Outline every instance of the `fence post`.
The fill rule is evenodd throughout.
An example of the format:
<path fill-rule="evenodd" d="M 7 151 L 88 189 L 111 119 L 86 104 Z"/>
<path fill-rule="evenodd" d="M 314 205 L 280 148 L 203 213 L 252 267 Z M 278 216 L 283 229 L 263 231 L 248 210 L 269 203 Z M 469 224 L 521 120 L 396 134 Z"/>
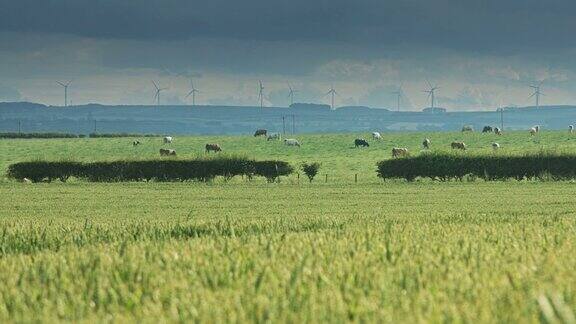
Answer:
<path fill-rule="evenodd" d="M 356 172 L 355 177 L 355 183 L 359 182 L 358 181 L 358 176 L 357 178 L 358 174 Z"/>
<path fill-rule="evenodd" d="M 328 174 L 326 174 L 325 177 L 325 181 L 327 184 L 328 180 Z"/>
<path fill-rule="evenodd" d="M 297 183 L 299 184 L 300 175 L 301 174 L 297 173 Z"/>

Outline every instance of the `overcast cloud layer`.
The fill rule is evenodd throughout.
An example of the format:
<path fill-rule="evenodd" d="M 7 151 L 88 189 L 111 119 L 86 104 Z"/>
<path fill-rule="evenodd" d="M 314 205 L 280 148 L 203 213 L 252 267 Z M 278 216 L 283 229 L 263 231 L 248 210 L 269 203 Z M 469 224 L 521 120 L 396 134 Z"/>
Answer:
<path fill-rule="evenodd" d="M 228 104 L 257 104 L 257 80 L 263 79 L 268 105 L 287 105 L 287 82 L 299 90 L 296 101 L 327 102 L 326 91 L 333 85 L 339 93 L 337 104 L 396 108 L 396 97 L 393 93 L 401 84 L 404 92 L 402 109 L 418 110 L 428 105 L 425 92 L 426 78 L 441 87 L 438 93 L 439 105 L 454 109 L 492 109 L 498 105 L 531 105 L 529 84 L 544 80 L 542 104 L 576 104 L 575 59 L 576 2 L 555 0 L 544 1 L 524 0 L 401 0 L 393 1 L 371 0 L 291 1 L 259 0 L 238 1 L 230 0 L 193 1 L 175 0 L 0 0 L 0 100 L 27 100 L 61 105 L 62 90 L 53 80 L 73 80 L 69 95 L 75 105 L 90 102 L 128 104 L 150 104 L 153 96 L 152 78 L 169 87 L 164 97 L 165 103 L 188 103 L 187 92 L 192 78 L 201 92 L 198 98 L 199 103 Z"/>

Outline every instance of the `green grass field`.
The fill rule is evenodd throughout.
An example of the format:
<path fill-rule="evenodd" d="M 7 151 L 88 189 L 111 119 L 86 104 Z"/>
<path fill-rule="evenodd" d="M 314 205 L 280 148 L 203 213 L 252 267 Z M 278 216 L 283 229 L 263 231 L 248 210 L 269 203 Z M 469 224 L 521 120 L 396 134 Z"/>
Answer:
<path fill-rule="evenodd" d="M 91 139 L 13 140 L 0 140 L 0 171 L 4 172 L 10 163 L 34 159 L 66 159 L 86 161 L 100 160 L 158 158 L 160 147 L 170 147 L 175 149 L 180 157 L 192 157 L 204 155 L 204 145 L 208 143 L 220 143 L 225 153 L 245 155 L 257 159 L 277 159 L 291 162 L 297 167 L 303 162 L 322 162 L 321 176 L 329 174 L 329 181 L 349 183 L 357 173 L 360 182 L 370 182 L 379 181 L 376 177 L 376 162 L 391 158 L 391 147 L 407 147 L 412 154 L 418 154 L 422 151 L 421 144 L 425 137 L 432 139 L 432 151 L 449 151 L 451 141 L 462 140 L 468 145 L 468 152 L 480 154 L 493 154 L 491 144 L 497 141 L 502 147 L 499 154 L 515 154 L 525 152 L 534 152 L 545 149 L 576 152 L 576 135 L 571 135 L 567 132 L 542 132 L 534 138 L 524 131 L 507 133 L 503 136 L 477 133 L 397 133 L 385 134 L 382 141 L 378 142 L 372 140 L 369 133 L 363 134 L 296 135 L 287 137 L 297 138 L 302 144 L 301 148 L 287 147 L 281 142 L 267 142 L 264 138 L 223 136 L 219 137 L 175 137 L 174 143 L 168 146 L 162 144 L 162 138 L 145 138 L 139 139 L 143 144 L 137 147 L 132 146 L 133 138 Z M 355 138 L 366 138 L 370 143 L 371 147 L 355 149 L 353 143 Z"/>
<path fill-rule="evenodd" d="M 453 133 L 420 133 L 384 134 L 384 140 L 366 149 L 351 148 L 356 134 L 296 136 L 303 144 L 301 150 L 249 137 L 176 137 L 173 147 L 184 157 L 201 154 L 204 143 L 219 142 L 226 152 L 262 159 L 274 158 L 292 162 L 317 161 L 322 163 L 321 178 L 311 184 L 293 177 L 270 185 L 263 180 L 202 183 L 90 183 L 81 182 L 25 184 L 3 179 L 0 184 L 0 321 L 145 321 L 332 322 L 355 321 L 402 322 L 573 322 L 576 305 L 576 242 L 575 183 L 530 181 L 481 182 L 381 181 L 376 177 L 375 162 L 390 157 L 391 146 L 406 146 L 416 155 L 423 137 L 430 137 L 434 148 L 446 150 L 452 140 L 465 140 L 472 153 L 493 154 L 489 144 L 497 140 L 502 146 L 501 154 L 550 149 L 575 152 L 576 139 L 565 132 L 542 132 L 536 139 L 523 132 L 503 136 Z M 142 147 L 132 148 L 131 139 L 0 140 L 0 170 L 4 172 L 8 164 L 37 158 L 89 160 L 156 157 L 162 139 L 144 139 Z M 353 173 L 359 173 L 359 184 L 353 183 Z"/>

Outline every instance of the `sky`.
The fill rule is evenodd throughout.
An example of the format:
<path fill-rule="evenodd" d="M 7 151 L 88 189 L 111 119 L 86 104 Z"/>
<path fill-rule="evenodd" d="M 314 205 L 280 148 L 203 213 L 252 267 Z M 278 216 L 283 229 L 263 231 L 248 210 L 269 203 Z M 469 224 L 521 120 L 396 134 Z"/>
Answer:
<path fill-rule="evenodd" d="M 414 111 L 431 105 L 426 91 L 429 83 L 440 88 L 436 91 L 436 105 L 453 110 L 491 110 L 499 106 L 520 106 L 535 105 L 530 86 L 542 82 L 541 105 L 576 104 L 576 36 L 575 1 L 561 0 L 257 0 L 0 0 L 0 101 L 29 101 L 52 105 L 63 105 L 63 88 L 55 82 L 72 80 L 68 97 L 72 104 L 154 104 L 153 80 L 167 89 L 161 95 L 162 104 L 191 104 L 191 97 L 187 97 L 192 81 L 199 92 L 195 101 L 200 104 L 229 105 L 258 105 L 258 80 L 264 83 L 265 106 L 288 106 L 288 85 L 296 89 L 296 102 L 330 103 L 328 91 L 332 86 L 337 91 L 336 104 L 397 109 L 397 90 L 402 89 L 400 109 Z"/>

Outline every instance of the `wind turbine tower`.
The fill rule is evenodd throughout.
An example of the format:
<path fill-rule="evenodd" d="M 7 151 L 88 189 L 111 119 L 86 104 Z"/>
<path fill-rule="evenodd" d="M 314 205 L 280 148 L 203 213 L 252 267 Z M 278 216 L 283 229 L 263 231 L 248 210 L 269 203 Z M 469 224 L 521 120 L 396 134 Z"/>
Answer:
<path fill-rule="evenodd" d="M 264 88 L 262 81 L 260 79 L 259 83 L 259 87 L 258 98 L 260 102 L 260 107 L 263 108 L 263 102 L 264 96 L 263 92 Z"/>
<path fill-rule="evenodd" d="M 67 107 L 68 103 L 67 96 L 68 88 L 72 81 L 71 80 L 66 83 L 65 84 L 59 81 L 56 82 L 61 85 L 64 89 L 64 107 Z"/>
<path fill-rule="evenodd" d="M 334 102 L 335 96 L 337 93 L 337 92 L 332 85 L 330 89 L 326 94 L 327 95 L 331 95 L 331 109 L 334 110 L 335 106 Z"/>
<path fill-rule="evenodd" d="M 289 90 L 288 96 L 290 99 L 290 105 L 293 105 L 294 101 L 294 96 L 297 91 L 298 90 L 293 89 L 290 84 L 288 84 Z"/>
<path fill-rule="evenodd" d="M 535 90 L 529 98 L 535 97 L 536 105 L 537 110 L 539 107 L 539 100 L 541 95 L 545 95 L 540 91 L 540 89 L 543 82 L 542 80 L 539 84 L 535 86 L 533 85 L 529 86 Z"/>
<path fill-rule="evenodd" d="M 192 103 L 193 107 L 195 105 L 195 101 L 196 93 L 200 92 L 199 90 L 194 87 L 193 81 L 191 81 L 191 89 L 189 93 L 188 93 L 186 97 L 192 96 Z"/>
<path fill-rule="evenodd" d="M 429 90 L 424 90 L 424 92 L 428 93 L 428 96 L 431 100 L 431 105 L 432 111 L 434 111 L 435 93 L 436 90 L 441 89 L 437 86 L 432 86 L 432 84 L 428 81 L 427 81 L 429 88 Z"/>
<path fill-rule="evenodd" d="M 397 96 L 397 110 L 399 113 L 400 109 L 400 105 L 403 92 L 402 87 L 403 86 L 400 86 L 397 91 L 391 93 L 394 94 Z"/>
<path fill-rule="evenodd" d="M 157 82 L 152 81 L 153 84 L 156 90 L 155 94 L 154 99 L 157 100 L 157 106 L 160 106 L 160 97 L 161 91 L 167 90 L 169 88 L 161 88 L 155 83 Z"/>

